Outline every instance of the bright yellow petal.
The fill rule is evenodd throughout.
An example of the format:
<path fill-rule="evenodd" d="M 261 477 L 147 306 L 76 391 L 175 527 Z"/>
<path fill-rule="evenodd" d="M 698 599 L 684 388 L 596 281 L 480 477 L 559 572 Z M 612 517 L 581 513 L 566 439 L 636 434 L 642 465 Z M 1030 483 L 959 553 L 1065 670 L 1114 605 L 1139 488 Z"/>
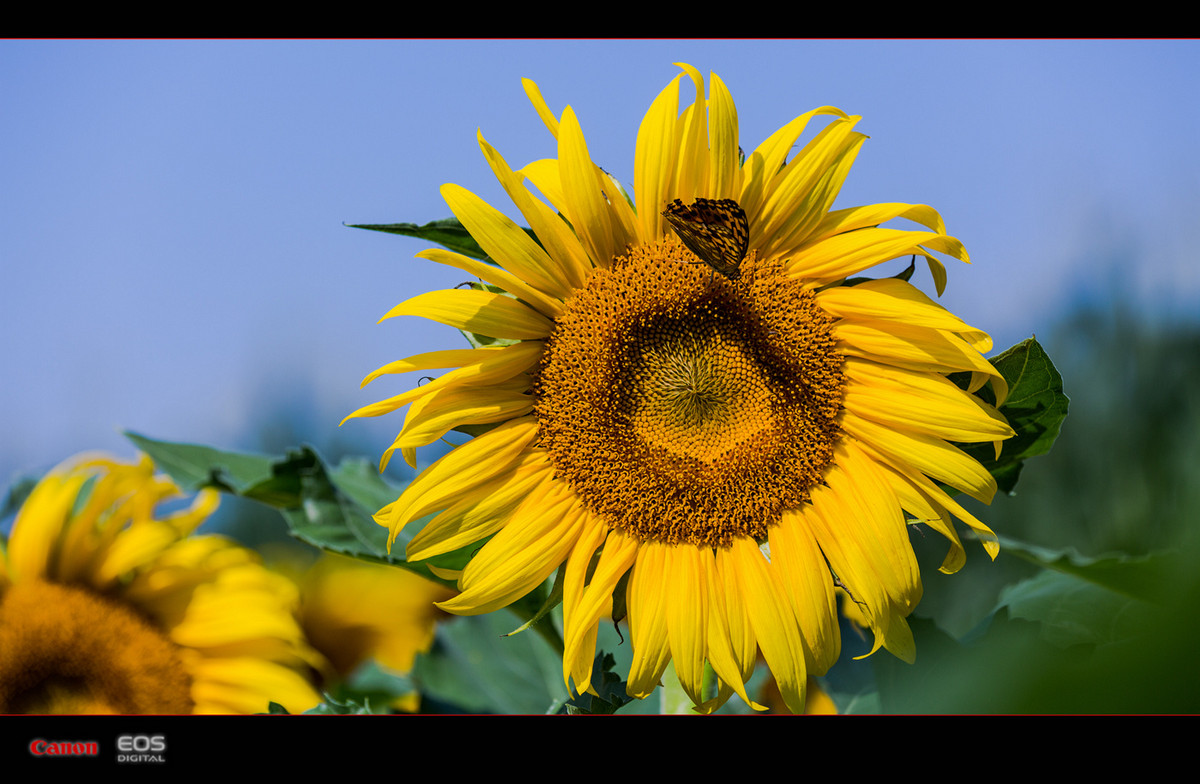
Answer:
<path fill-rule="evenodd" d="M 627 589 L 627 606 L 633 649 L 633 659 L 627 681 L 627 693 L 636 698 L 644 698 L 650 695 L 658 684 L 670 660 L 670 649 L 667 637 L 666 610 L 666 598 L 663 591 L 665 546 L 655 543 L 645 543 L 637 549 L 637 557 Z"/>
<path fill-rule="evenodd" d="M 701 567 L 699 551 L 694 546 L 685 544 L 667 547 L 664 554 L 664 585 L 668 639 L 676 671 L 681 685 L 695 704 L 703 702 L 704 665 L 707 651 L 708 611 L 708 588 L 704 581 L 706 574 Z"/>
<path fill-rule="evenodd" d="M 531 307 L 547 318 L 553 319 L 562 314 L 562 301 L 546 294 L 540 289 L 527 283 L 517 276 L 498 266 L 443 249 L 434 248 L 418 252 L 416 257 L 455 267 L 477 277 L 481 280 L 501 288 Z"/>
<path fill-rule="evenodd" d="M 599 177 L 599 170 L 590 158 L 581 128 L 571 108 L 567 107 L 563 114 L 559 136 L 559 173 L 563 190 L 563 203 L 559 205 L 597 266 L 607 267 L 618 250 L 623 250 L 627 239 L 623 237 L 618 242 L 617 229 L 609 203 L 609 197 Z"/>
<path fill-rule="evenodd" d="M 579 536 L 583 510 L 572 495 L 563 492 L 559 498 L 535 509 L 528 504 L 524 507 L 525 513 L 498 532 L 469 562 L 460 579 L 461 594 L 437 605 L 444 610 L 461 615 L 483 614 L 504 607 L 523 596 L 545 580 L 566 558 Z"/>
<path fill-rule="evenodd" d="M 574 644 L 564 646 L 563 663 L 564 684 L 571 691 L 571 679 L 576 683 L 573 692 L 578 694 L 591 689 L 592 666 L 595 654 L 595 636 L 601 614 L 586 614 L 579 611 L 585 592 L 587 575 L 597 549 L 603 544 L 608 531 L 607 525 L 600 519 L 585 513 L 582 520 L 583 526 L 579 537 L 566 562 L 563 577 L 563 598 L 564 636 Z"/>
<path fill-rule="evenodd" d="M 661 213 L 669 201 L 668 195 L 672 183 L 678 150 L 675 144 L 679 85 L 680 76 L 676 76 L 656 98 L 645 116 L 638 131 L 635 153 L 635 199 L 639 207 L 640 234 L 639 240 L 644 243 L 654 242 L 664 237 L 664 220 Z"/>
<path fill-rule="evenodd" d="M 741 196 L 738 200 L 750 220 L 753 239 L 755 226 L 760 220 L 764 203 L 771 197 L 782 177 L 781 170 L 789 152 L 812 118 L 819 115 L 832 115 L 845 119 L 849 116 L 836 107 L 824 106 L 799 116 L 775 132 L 747 157 L 744 167 L 744 177 Z"/>
<path fill-rule="evenodd" d="M 500 183 L 523 215 L 549 257 L 558 267 L 556 275 L 570 288 L 582 286 L 592 266 L 583 247 L 569 225 L 562 220 L 560 216 L 531 194 L 523 185 L 523 176 L 512 170 L 502 156 L 479 135 L 479 142 L 482 149 Z"/>
<path fill-rule="evenodd" d="M 537 312 L 511 297 L 486 291 L 472 290 L 444 290 L 420 294 L 394 307 L 381 320 L 406 315 L 423 317 L 466 331 L 501 339 L 533 340 L 547 337 L 553 330 L 553 323 Z"/>
<path fill-rule="evenodd" d="M 848 358 L 843 366 L 848 380 L 845 389 L 844 406 L 856 414 L 890 427 L 933 435 L 950 441 L 971 443 L 1010 438 L 1016 433 L 995 409 L 962 390 L 943 376 L 890 367 L 855 358 Z"/>
<path fill-rule="evenodd" d="M 545 124 L 550 133 L 557 138 L 558 134 L 559 121 L 546 103 L 536 83 L 529 79 L 523 77 L 522 84 L 527 95 L 538 114 Z"/>
<path fill-rule="evenodd" d="M 733 99 L 724 83 L 715 73 L 710 73 L 709 125 L 710 147 L 710 182 L 707 191 L 715 199 L 735 198 L 741 193 L 741 168 L 737 112 Z"/>
<path fill-rule="evenodd" d="M 777 565 L 800 626 L 805 646 L 807 671 L 813 675 L 824 675 L 840 656 L 840 636 L 836 611 L 836 599 L 832 577 L 824 558 L 806 522 L 802 511 L 786 511 L 780 523 L 771 529 L 769 540 L 772 563 Z"/>
<path fill-rule="evenodd" d="M 731 548 L 720 552 L 726 553 L 737 576 L 754 633 L 764 657 L 776 679 L 785 702 L 793 712 L 803 711 L 806 684 L 805 655 L 799 628 L 790 606 L 786 600 L 781 600 L 786 590 L 776 568 L 771 565 L 756 544 L 747 537 L 734 538 Z"/>
<path fill-rule="evenodd" d="M 534 451 L 525 453 L 509 472 L 500 475 L 468 491 L 413 536 L 406 548 L 406 558 L 410 561 L 419 561 L 463 547 L 495 533 L 509 521 L 511 515 L 531 495 L 544 495 L 553 479 L 554 468 L 543 452 Z"/>
<path fill-rule="evenodd" d="M 872 325 L 877 324 L 884 328 L 894 322 L 943 330 L 962 336 L 976 351 L 985 352 L 992 348 L 991 338 L 985 332 L 971 327 L 905 281 L 891 278 L 867 281 L 852 287 L 839 286 L 819 291 L 816 296 L 821 307 L 834 316 Z"/>
<path fill-rule="evenodd" d="M 509 218 L 474 194 L 458 185 L 448 184 L 442 186 L 441 193 L 451 210 L 491 259 L 519 279 L 535 286 L 547 295 L 562 300 L 571 290 L 564 280 L 562 270 L 526 232 Z"/>
<path fill-rule="evenodd" d="M 408 522 L 445 507 L 448 501 L 461 493 L 468 492 L 498 475 L 507 472 L 538 433 L 536 418 L 524 417 L 500 425 L 456 448 L 433 464 L 414 479 L 396 501 L 380 510 L 374 518 L 380 525 L 390 528 L 389 548 L 399 532 Z"/>

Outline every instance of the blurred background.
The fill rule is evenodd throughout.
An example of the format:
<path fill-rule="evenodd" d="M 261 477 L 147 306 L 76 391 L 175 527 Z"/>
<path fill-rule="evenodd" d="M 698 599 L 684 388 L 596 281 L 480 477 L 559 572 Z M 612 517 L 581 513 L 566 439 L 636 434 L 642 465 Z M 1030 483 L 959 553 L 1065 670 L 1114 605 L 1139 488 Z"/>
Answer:
<path fill-rule="evenodd" d="M 1174 544 L 1197 523 L 1200 479 L 1200 269 L 1193 247 L 1200 193 L 1200 102 L 1196 101 L 1200 41 L 521 41 L 0 41 L 0 264 L 0 332 L 4 347 L 4 382 L 0 390 L 0 479 L 42 472 L 77 450 L 104 449 L 131 456 L 124 428 L 156 438 L 271 453 L 308 442 L 330 460 L 352 453 L 377 458 L 401 426 L 394 418 L 337 421 L 357 407 L 408 389 L 407 377 L 384 379 L 361 391 L 357 381 L 380 365 L 418 352 L 465 345 L 454 330 L 417 319 L 375 320 L 416 292 L 458 285 L 462 272 L 412 258 L 427 242 L 344 227 L 350 223 L 424 222 L 451 216 L 437 190 L 446 181 L 461 184 L 516 218 L 478 149 L 477 128 L 514 168 L 555 153 L 555 144 L 523 94 L 521 77 L 535 80 L 553 111 L 574 106 L 594 160 L 627 184 L 632 183 L 634 140 L 642 115 L 682 61 L 721 75 L 737 103 L 743 149 L 751 150 L 781 125 L 806 110 L 829 103 L 864 118 L 856 130 L 869 134 L 836 207 L 892 201 L 932 204 L 972 255 L 970 267 L 953 261 L 943 305 L 993 335 L 998 351 L 1035 333 L 1063 375 L 1072 410 L 1053 453 L 1028 463 L 1016 494 L 977 512 L 1002 536 L 1083 553 L 1148 553 Z M 946 579 L 934 572 L 945 548 L 935 544 L 922 610 L 950 632 L 964 634 L 989 610 L 1000 587 L 1022 575 L 1020 563 L 989 563 L 973 546 L 966 574 Z M 388 473 L 398 483 L 408 478 L 398 459 Z M 927 271 L 913 281 L 931 292 Z"/>

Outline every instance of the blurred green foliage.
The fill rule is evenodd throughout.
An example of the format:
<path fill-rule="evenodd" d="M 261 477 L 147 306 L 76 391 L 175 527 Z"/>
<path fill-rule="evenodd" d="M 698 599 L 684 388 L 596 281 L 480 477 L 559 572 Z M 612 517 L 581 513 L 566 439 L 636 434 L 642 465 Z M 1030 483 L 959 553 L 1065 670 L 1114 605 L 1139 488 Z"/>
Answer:
<path fill-rule="evenodd" d="M 912 667 L 887 656 L 871 656 L 872 672 L 850 679 L 848 693 L 876 686 L 884 712 L 1102 712 L 1106 713 L 1193 712 L 1200 710 L 1200 676 L 1193 663 L 1198 633 L 1192 621 L 1200 607 L 1200 573 L 1193 566 L 1200 556 L 1200 403 L 1195 394 L 1200 385 L 1200 329 L 1194 323 L 1154 328 L 1119 306 L 1095 305 L 1071 315 L 1047 342 L 1071 399 L 1071 412 L 1051 453 L 1027 463 L 1014 496 L 999 494 L 990 507 L 967 500 L 963 503 L 1005 539 L 1026 544 L 1003 546 L 994 564 L 977 547 L 962 572 L 947 576 L 935 571 L 945 548 L 933 538 L 912 537 L 921 564 L 926 593 L 912 620 L 919 657 Z M 1120 576 L 1115 586 L 1105 574 Z"/>

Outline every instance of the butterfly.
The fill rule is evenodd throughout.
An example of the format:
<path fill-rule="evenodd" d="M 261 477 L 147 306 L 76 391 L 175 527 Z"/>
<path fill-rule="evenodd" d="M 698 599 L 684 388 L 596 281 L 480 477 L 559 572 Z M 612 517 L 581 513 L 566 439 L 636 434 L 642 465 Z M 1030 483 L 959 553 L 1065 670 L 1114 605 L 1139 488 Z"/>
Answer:
<path fill-rule="evenodd" d="M 731 280 L 736 280 L 740 275 L 740 264 L 747 254 L 749 246 L 749 227 L 745 212 L 735 200 L 729 199 L 714 200 L 699 198 L 691 206 L 685 206 L 680 199 L 676 199 L 661 213 L 689 250 L 713 269 Z"/>

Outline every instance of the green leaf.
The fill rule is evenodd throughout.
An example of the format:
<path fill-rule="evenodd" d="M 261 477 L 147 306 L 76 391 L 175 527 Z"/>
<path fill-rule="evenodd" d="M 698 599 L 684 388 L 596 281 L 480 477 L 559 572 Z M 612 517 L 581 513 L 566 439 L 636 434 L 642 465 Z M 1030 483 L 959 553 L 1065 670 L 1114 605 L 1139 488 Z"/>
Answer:
<path fill-rule="evenodd" d="M 1068 573 L 1046 570 L 1037 576 L 1008 587 L 1001 594 L 997 609 L 1007 608 L 1010 617 L 1040 623 L 1042 640 L 1062 648 L 1083 644 L 1098 645 L 1126 640 L 1146 631 L 1146 621 L 1152 609 L 1143 602 L 1112 591 Z"/>
<path fill-rule="evenodd" d="M 376 224 L 355 224 L 348 227 L 396 234 L 418 238 L 438 244 L 452 251 L 460 253 L 466 256 L 492 264 L 496 264 L 484 251 L 457 218 L 453 217 L 434 221 L 421 225 L 410 223 Z M 522 227 L 526 234 L 540 245 L 540 241 L 532 230 L 526 227 Z"/>
<path fill-rule="evenodd" d="M 207 487 L 238 495 L 251 497 L 273 506 L 298 503 L 298 483 L 273 483 L 276 458 L 223 451 L 201 445 L 153 440 L 127 430 L 125 435 L 140 449 L 152 458 L 159 468 L 167 473 L 184 491 L 194 492 Z"/>
<path fill-rule="evenodd" d="M 1083 556 L 1072 548 L 1058 550 L 1041 547 L 1001 537 L 1001 551 L 1055 572 L 1065 574 L 1123 596 L 1149 602 L 1162 602 L 1173 589 L 1174 581 L 1184 566 L 1179 554 L 1169 552 L 1138 556 L 1111 554 L 1094 557 Z"/>
<path fill-rule="evenodd" d="M 626 693 L 626 683 L 618 674 L 614 673 L 615 659 L 611 654 L 601 651 L 596 657 L 593 663 L 591 683 L 598 695 L 586 692 L 566 701 L 559 712 L 573 715 L 582 714 L 613 714 L 620 708 L 634 699 Z"/>
<path fill-rule="evenodd" d="M 457 218 L 447 218 L 420 225 L 409 223 L 377 224 L 357 224 L 350 227 L 396 234 L 418 238 L 432 242 L 472 258 L 490 262 L 486 254 Z"/>
<path fill-rule="evenodd" d="M 155 440 L 127 432 L 128 437 L 184 489 L 193 492 L 206 487 L 264 503 L 281 511 L 292 535 L 316 548 L 372 562 L 400 566 L 438 583 L 454 587 L 454 583 L 435 576 L 427 564 L 461 569 L 470 555 L 466 549 L 420 563 L 407 563 L 403 557 L 405 545 L 419 525 L 409 526 L 406 535 L 397 538 L 389 555 L 387 547 L 388 530 L 373 521 L 374 512 L 400 495 L 400 490 L 382 481 L 364 459 L 350 459 L 332 471 L 310 447 L 302 447 L 281 458 L 228 452 L 205 446 Z"/>
<path fill-rule="evenodd" d="M 379 710 L 373 710 L 369 697 L 361 701 L 351 698 L 340 700 L 324 694 L 324 701 L 304 712 L 304 715 L 372 715 L 389 713 L 387 709 Z"/>
<path fill-rule="evenodd" d="M 497 639 L 512 629 L 510 617 L 501 613 L 490 613 L 483 615 L 462 617 L 439 625 L 433 648 L 426 654 L 419 654 L 410 677 L 424 696 L 468 712 L 541 714 L 564 698 L 561 656 L 532 635 L 526 634 Z"/>
<path fill-rule="evenodd" d="M 957 445 L 981 463 L 995 478 L 1001 491 L 1012 494 L 1025 460 L 1049 452 L 1060 431 L 1068 410 L 1069 400 L 1063 392 L 1062 378 L 1050 359 L 1034 337 L 1008 349 L 991 361 L 1009 384 L 1009 396 L 1000 409 L 1017 434 L 1004 442 L 1001 455 L 997 460 L 992 443 Z M 952 379 L 965 388 L 970 373 L 951 374 Z M 989 386 L 980 390 L 980 397 L 991 403 L 995 402 Z"/>

